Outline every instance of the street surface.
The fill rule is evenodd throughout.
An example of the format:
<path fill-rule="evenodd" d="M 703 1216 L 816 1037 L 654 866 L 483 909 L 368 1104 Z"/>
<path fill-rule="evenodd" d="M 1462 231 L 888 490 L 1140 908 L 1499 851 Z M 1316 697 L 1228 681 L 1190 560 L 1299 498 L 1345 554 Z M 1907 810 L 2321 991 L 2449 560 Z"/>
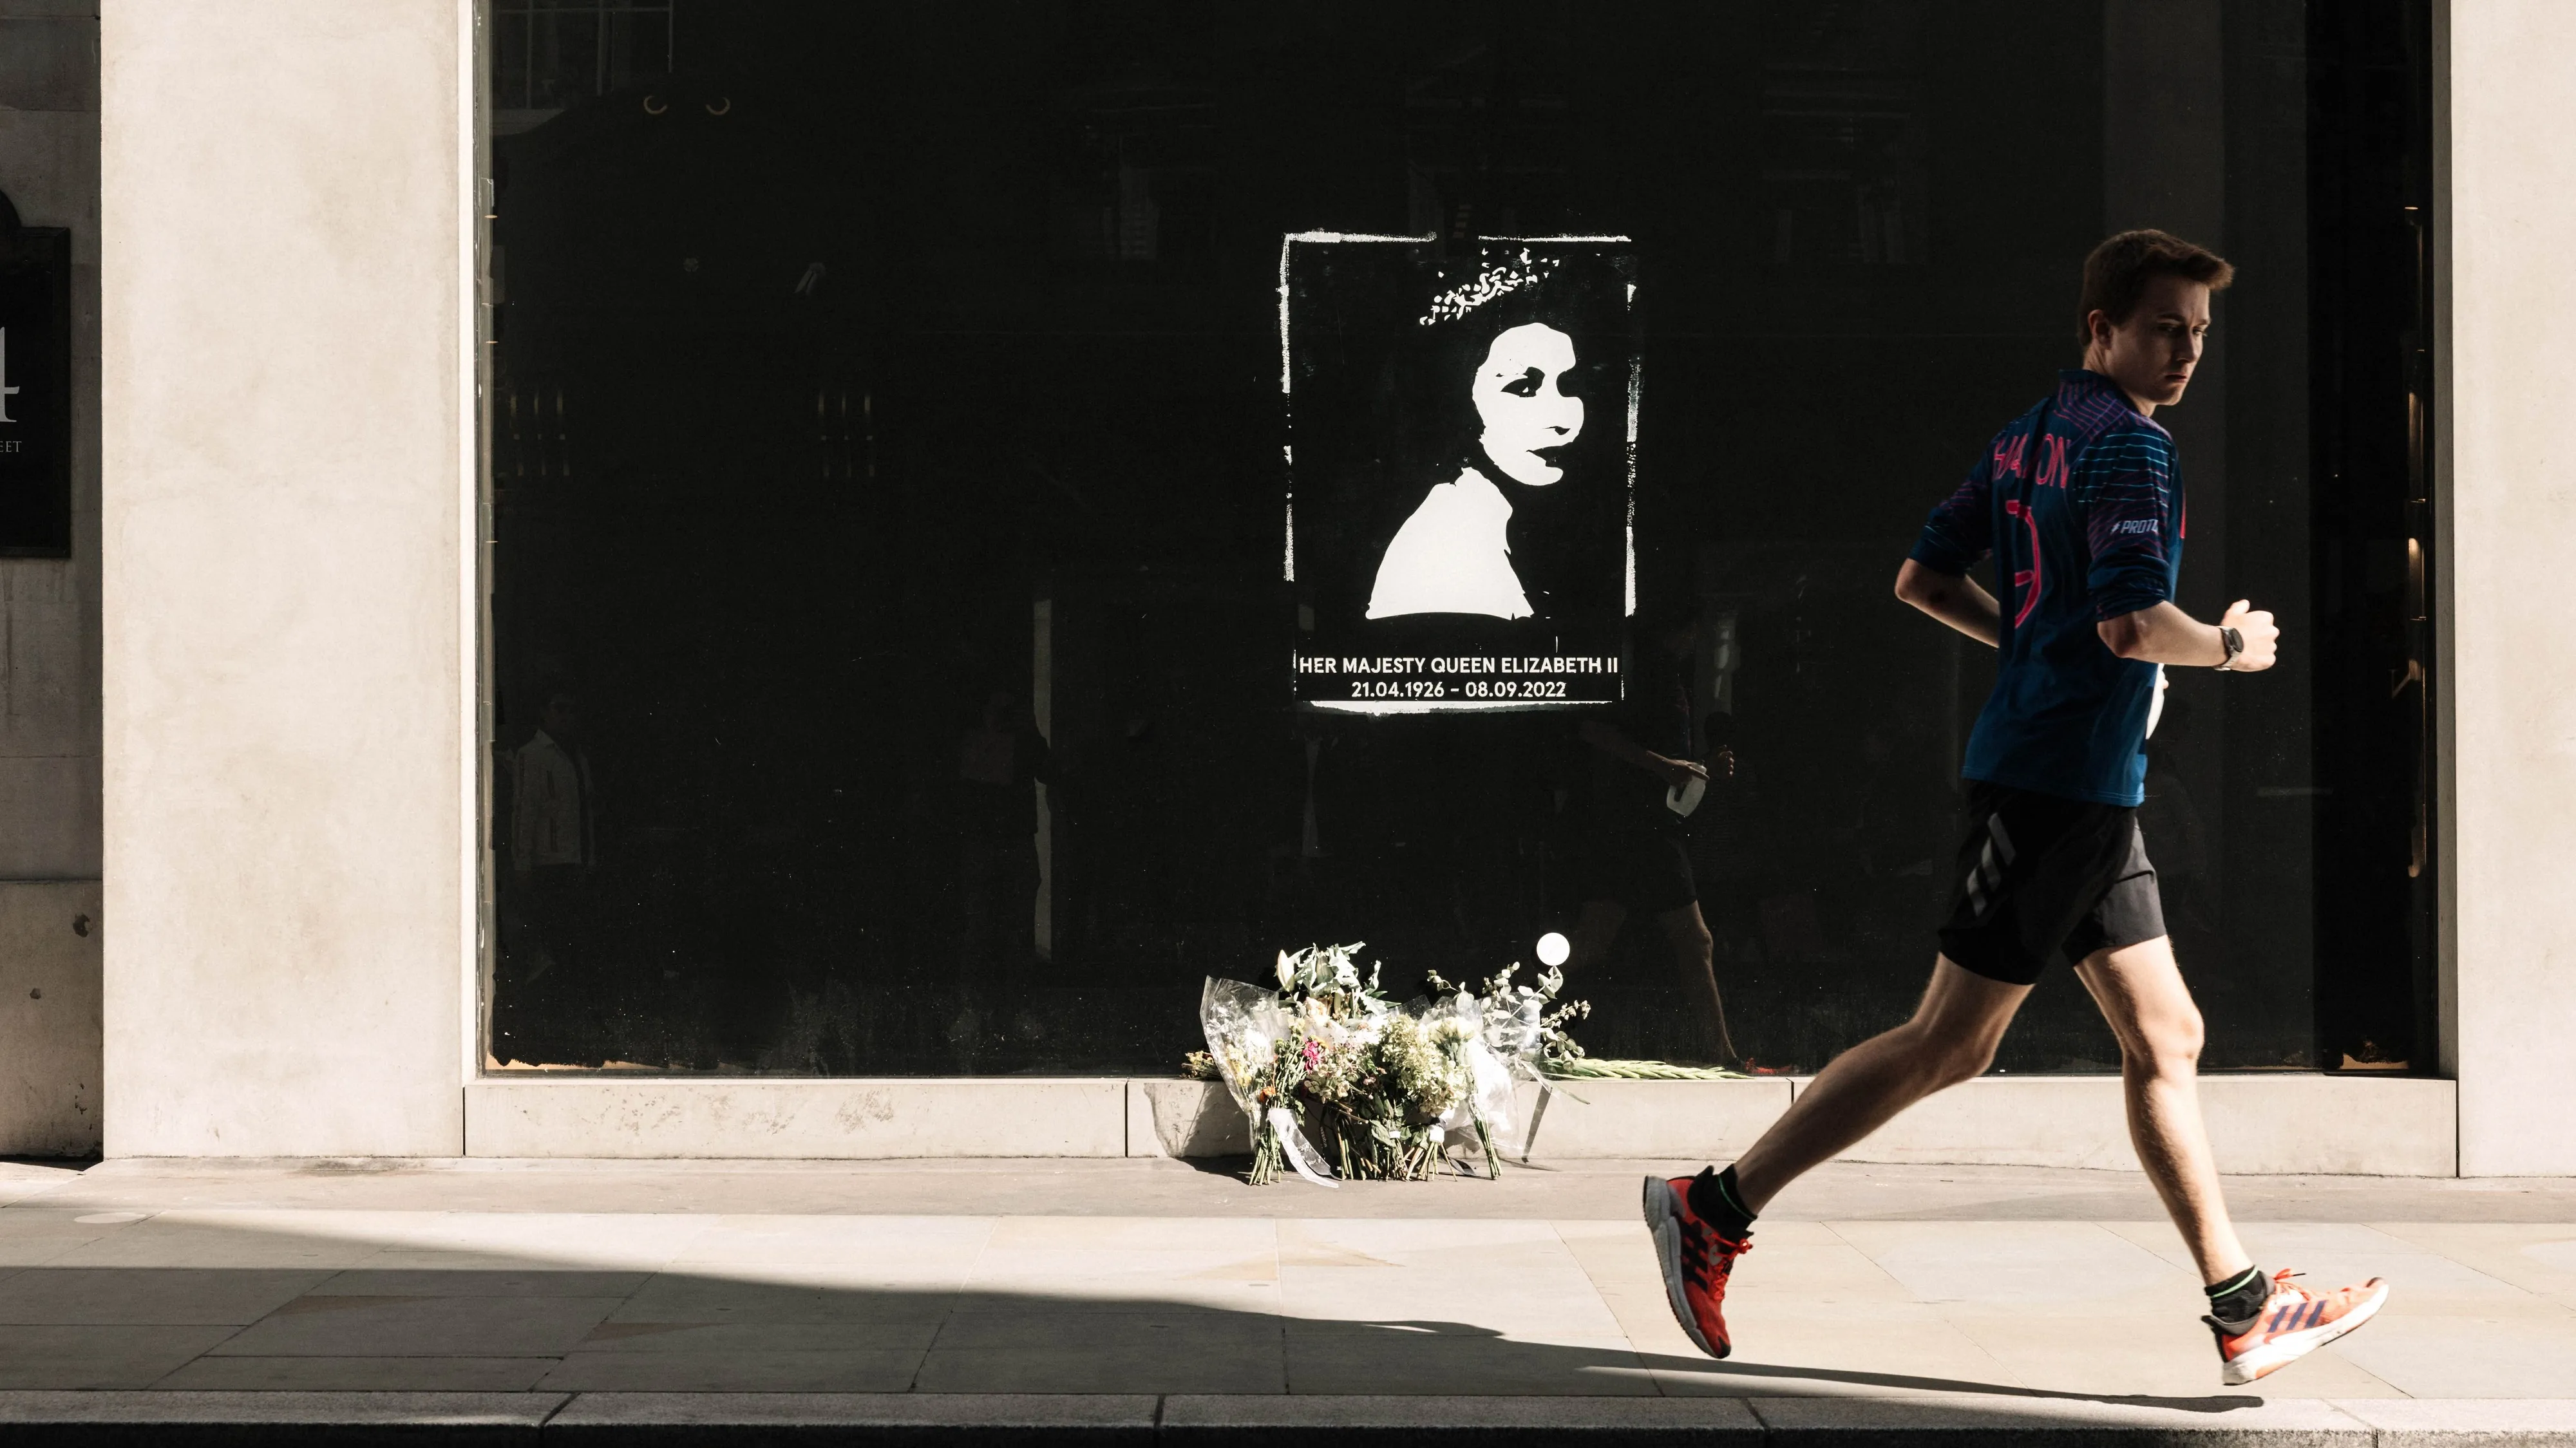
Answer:
<path fill-rule="evenodd" d="M 1216 1395 L 1741 1398 L 1769 1423 L 1790 1399 L 1926 1397 L 2026 1415 L 2132 1407 L 2215 1415 L 2364 1410 L 2369 1400 L 2576 1399 L 2576 1182 L 2240 1178 L 2230 1190 L 2257 1261 L 2331 1285 L 2379 1274 L 2395 1284 L 2390 1306 L 2370 1327 L 2249 1389 L 2221 1389 L 2194 1271 L 2140 1176 L 2114 1172 L 1833 1165 L 1790 1191 L 1760 1225 L 1731 1299 L 1739 1356 L 1712 1363 L 1671 1322 L 1634 1204 L 1646 1163 L 1511 1167 L 1501 1181 L 1250 1187 L 1217 1169 L 1173 1161 L 787 1163 L 486 1161 L 233 1163 L 121 1160 L 82 1171 L 0 1164 L 0 1390 L 424 1391 L 535 1395 L 640 1393 Z"/>

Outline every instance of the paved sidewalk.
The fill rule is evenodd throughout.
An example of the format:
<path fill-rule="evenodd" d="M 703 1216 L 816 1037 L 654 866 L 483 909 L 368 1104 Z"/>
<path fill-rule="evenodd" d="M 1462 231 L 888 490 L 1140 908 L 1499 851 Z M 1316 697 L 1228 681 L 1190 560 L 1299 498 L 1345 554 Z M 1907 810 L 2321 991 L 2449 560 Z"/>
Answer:
<path fill-rule="evenodd" d="M 1670 1321 L 1634 1205 L 1642 1162 L 1511 1169 L 1502 1181 L 1262 1187 L 1179 1162 L 792 1163 L 510 1162 L 224 1164 L 120 1161 L 86 1171 L 0 1165 L 0 1391 L 4 1425 L 319 1409 L 320 1394 L 465 1393 L 475 1398 L 402 1400 L 562 1428 L 639 1412 L 947 1422 L 1078 1411 L 1170 1436 L 1183 1425 L 1396 1424 L 1409 1411 L 1451 1428 L 1500 1401 L 1508 1420 L 1779 1433 L 1794 1425 L 2178 1422 L 2384 1442 L 2388 1425 L 2560 1427 L 2575 1442 L 2576 1375 L 2576 1183 L 2240 1178 L 2230 1189 L 2257 1260 L 2333 1284 L 2380 1274 L 2395 1284 L 2389 1308 L 2368 1329 L 2249 1389 L 2221 1389 L 2189 1259 L 2134 1173 L 1835 1165 L 1793 1189 L 1761 1224 L 1732 1298 L 1740 1355 L 1721 1364 L 1698 1355 Z M 631 1395 L 728 1393 L 865 1398 L 653 1399 Z"/>

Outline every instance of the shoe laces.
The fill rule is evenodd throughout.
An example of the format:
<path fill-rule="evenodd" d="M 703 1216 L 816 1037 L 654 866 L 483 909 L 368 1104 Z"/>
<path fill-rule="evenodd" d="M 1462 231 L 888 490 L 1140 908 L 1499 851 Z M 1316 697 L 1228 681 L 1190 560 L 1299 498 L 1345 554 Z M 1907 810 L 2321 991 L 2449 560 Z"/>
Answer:
<path fill-rule="evenodd" d="M 1722 1295 L 1735 1258 L 1752 1250 L 1751 1238 L 1728 1239 L 1704 1224 L 1694 1221 L 1687 1224 L 1681 1242 L 1684 1277 L 1707 1291 Z M 1731 1250 L 1714 1260 L 1710 1247 L 1711 1242 L 1726 1244 Z"/>

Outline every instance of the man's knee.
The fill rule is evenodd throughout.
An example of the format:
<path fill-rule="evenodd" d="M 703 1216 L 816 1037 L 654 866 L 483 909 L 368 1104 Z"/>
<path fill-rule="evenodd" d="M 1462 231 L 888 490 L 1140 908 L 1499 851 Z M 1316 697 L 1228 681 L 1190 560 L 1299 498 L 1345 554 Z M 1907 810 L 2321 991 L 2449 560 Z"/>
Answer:
<path fill-rule="evenodd" d="M 2137 1029 L 2138 1041 L 2127 1051 L 2133 1063 L 2160 1075 L 2190 1075 L 2196 1073 L 2205 1041 L 2205 1021 L 2195 1006 L 2187 1006 L 2175 1013 L 2140 1023 Z"/>
<path fill-rule="evenodd" d="M 1940 1058 L 1940 1084 L 1945 1087 L 1965 1083 L 1985 1074 L 1993 1063 L 1997 1042 L 1990 1040 L 1952 1041 Z"/>
<path fill-rule="evenodd" d="M 1713 935 L 1702 920 L 1695 913 L 1677 927 L 1673 935 L 1675 947 L 1681 954 L 1695 961 L 1707 961 L 1713 953 Z"/>

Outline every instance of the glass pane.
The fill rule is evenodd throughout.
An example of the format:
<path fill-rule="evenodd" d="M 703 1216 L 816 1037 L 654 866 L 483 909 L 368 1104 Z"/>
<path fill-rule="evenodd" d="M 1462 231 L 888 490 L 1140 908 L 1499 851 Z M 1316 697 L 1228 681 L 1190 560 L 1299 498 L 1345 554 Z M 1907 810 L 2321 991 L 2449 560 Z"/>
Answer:
<path fill-rule="evenodd" d="M 1890 598 L 1898 563 L 1995 433 L 2079 363 L 2078 269 L 2107 232 L 2154 224 L 2224 251 L 2239 268 L 2186 401 L 2166 412 L 2191 502 L 2179 604 L 2204 620 L 2245 596 L 2281 615 L 2284 665 L 2262 677 L 2173 669 L 2139 816 L 2175 947 L 2210 1020 L 2210 1066 L 2301 1069 L 2410 1054 L 2411 895 L 2377 939 L 2319 939 L 2360 881 L 2403 870 L 2416 775 L 2337 734 L 2405 652 L 2404 475 L 2322 488 L 2320 458 L 2383 426 L 2387 398 L 2311 381 L 2313 358 L 2395 344 L 2316 317 L 2359 219 L 2343 188 L 2367 166 L 2320 150 L 2310 104 L 2356 64 L 2409 85 L 2420 54 L 2365 58 L 2294 0 L 2226 4 L 1734 0 L 1687 7 L 859 7 L 819 0 L 739 0 L 700 11 L 528 3 L 495 11 L 495 273 L 507 281 L 493 379 L 494 1065 L 847 1074 L 1170 1071 L 1193 1044 L 1202 976 L 1258 977 L 1278 947 L 1364 939 L 1391 981 L 1484 975 L 1571 931 L 1594 1055 L 1704 1061 L 1722 1054 L 1703 980 L 1722 989 L 1734 1048 L 1759 1070 L 1806 1071 L 1912 1009 L 1958 880 L 1963 748 L 1994 677 L 1993 654 Z M 1506 602 L 1368 618 L 1402 528 L 1472 515 Z M 1998 1063 L 2011 1071 L 2112 1071 L 2118 1051 L 2070 970 L 2045 973 Z M 1563 707 L 1386 712 L 1313 707 L 1358 681 L 1394 681 L 1375 701 L 1555 704 L 1502 684 L 1573 681 Z M 1719 774 L 1687 818 L 1600 726 Z M 1309 246 L 1362 260 L 1286 282 L 1293 236 L 1412 238 Z"/>

